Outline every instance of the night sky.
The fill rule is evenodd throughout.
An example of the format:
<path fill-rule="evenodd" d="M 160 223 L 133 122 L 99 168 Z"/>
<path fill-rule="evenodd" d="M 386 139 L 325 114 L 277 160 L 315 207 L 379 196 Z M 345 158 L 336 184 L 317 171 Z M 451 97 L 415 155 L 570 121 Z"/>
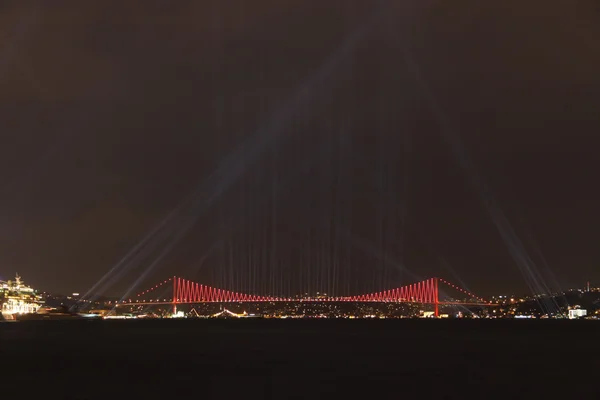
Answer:
<path fill-rule="evenodd" d="M 62 293 L 85 292 L 116 266 L 107 282 L 96 289 L 116 296 L 176 275 L 221 288 L 265 294 L 324 290 L 342 295 L 389 289 L 434 275 L 462 284 L 477 294 L 528 293 L 531 289 L 581 287 L 588 281 L 600 285 L 600 192 L 598 188 L 600 129 L 600 8 L 594 0 L 556 2 L 525 0 L 494 3 L 476 1 L 220 0 L 216 1 L 73 2 L 3 3 L 0 7 L 0 278 L 9 279 L 17 272 L 37 289 Z M 118 263 L 193 191 L 192 195 L 144 246 L 139 259 Z"/>

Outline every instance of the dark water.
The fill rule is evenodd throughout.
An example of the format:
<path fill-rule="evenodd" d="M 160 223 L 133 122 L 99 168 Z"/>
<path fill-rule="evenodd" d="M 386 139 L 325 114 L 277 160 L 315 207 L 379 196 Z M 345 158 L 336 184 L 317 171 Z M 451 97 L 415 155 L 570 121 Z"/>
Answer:
<path fill-rule="evenodd" d="M 126 321 L 52 321 L 0 323 L 1 399 L 17 394 L 22 399 L 36 398 L 57 399 L 173 399 L 186 398 L 247 399 L 447 398 L 471 398 L 536 399 L 545 396 L 568 399 L 581 394 L 588 396 L 600 394 L 600 323 L 593 321 L 540 321 L 336 320 L 130 320 Z"/>

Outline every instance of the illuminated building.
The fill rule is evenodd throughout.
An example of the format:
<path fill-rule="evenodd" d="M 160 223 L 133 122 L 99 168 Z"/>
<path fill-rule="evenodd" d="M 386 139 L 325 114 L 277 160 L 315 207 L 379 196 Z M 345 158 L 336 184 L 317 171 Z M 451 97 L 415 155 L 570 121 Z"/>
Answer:
<path fill-rule="evenodd" d="M 574 309 L 570 309 L 569 312 L 569 319 L 575 319 L 587 316 L 587 310 L 578 308 Z"/>
<path fill-rule="evenodd" d="M 13 319 L 14 314 L 29 314 L 36 313 L 39 309 L 42 303 L 40 297 L 34 289 L 24 284 L 19 275 L 16 275 L 15 281 L 0 281 L 0 297 L 1 311 L 4 318 L 9 319 Z"/>

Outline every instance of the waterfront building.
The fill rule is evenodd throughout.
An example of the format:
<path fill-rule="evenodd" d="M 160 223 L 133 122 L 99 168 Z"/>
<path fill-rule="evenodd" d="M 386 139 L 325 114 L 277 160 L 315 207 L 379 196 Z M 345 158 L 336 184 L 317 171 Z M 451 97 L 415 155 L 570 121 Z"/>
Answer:
<path fill-rule="evenodd" d="M 19 275 L 16 275 L 15 281 L 0 281 L 0 302 L 2 315 L 7 319 L 13 319 L 12 316 L 16 314 L 26 314 L 37 313 L 42 304 L 41 298 L 38 294 L 36 290 L 28 286 L 24 283 Z"/>
<path fill-rule="evenodd" d="M 575 319 L 582 318 L 586 316 L 587 316 L 587 310 L 578 308 L 574 308 L 576 309 L 569 309 L 568 311 L 569 319 Z"/>

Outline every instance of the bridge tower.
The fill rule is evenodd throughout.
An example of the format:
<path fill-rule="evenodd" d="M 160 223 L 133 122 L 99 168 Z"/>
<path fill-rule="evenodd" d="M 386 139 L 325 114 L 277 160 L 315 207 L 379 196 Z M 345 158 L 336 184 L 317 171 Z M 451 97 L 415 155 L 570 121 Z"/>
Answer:
<path fill-rule="evenodd" d="M 438 283 L 439 279 L 437 277 L 435 278 L 434 279 L 434 295 L 435 313 L 435 317 L 438 318 L 439 316 L 439 304 L 438 287 Z"/>
<path fill-rule="evenodd" d="M 172 303 L 173 311 L 173 315 L 176 315 L 177 313 L 177 290 L 178 284 L 177 279 L 179 279 L 175 276 L 173 276 L 173 294 Z"/>

